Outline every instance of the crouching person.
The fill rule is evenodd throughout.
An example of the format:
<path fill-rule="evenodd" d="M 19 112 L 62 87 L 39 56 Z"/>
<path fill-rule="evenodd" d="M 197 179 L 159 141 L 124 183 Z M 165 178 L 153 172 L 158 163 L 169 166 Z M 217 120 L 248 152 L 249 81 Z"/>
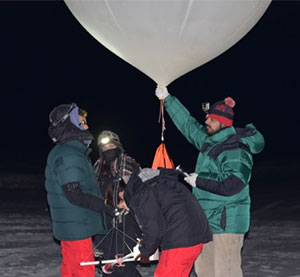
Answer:
<path fill-rule="evenodd" d="M 139 258 L 142 263 L 149 261 L 149 257 L 160 247 L 162 251 L 159 263 L 155 271 L 154 277 L 170 276 L 175 277 L 188 277 L 195 260 L 201 252 L 203 244 L 212 240 L 212 233 L 205 215 L 201 207 L 189 190 L 183 184 L 178 181 L 178 174 L 175 170 L 162 168 L 158 170 L 146 168 L 138 172 L 135 172 L 131 177 L 124 191 L 119 193 L 120 198 L 124 200 L 120 205 L 120 208 L 126 208 L 131 210 L 135 215 L 138 223 L 142 231 L 142 239 L 139 247 L 140 253 Z"/>

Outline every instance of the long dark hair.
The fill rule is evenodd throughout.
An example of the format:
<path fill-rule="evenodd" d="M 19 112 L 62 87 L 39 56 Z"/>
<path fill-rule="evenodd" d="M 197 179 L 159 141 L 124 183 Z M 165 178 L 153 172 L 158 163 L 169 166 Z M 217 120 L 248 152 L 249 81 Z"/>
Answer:
<path fill-rule="evenodd" d="M 115 202 L 119 203 L 121 199 L 120 200 L 119 195 L 118 195 L 120 191 L 124 191 L 125 189 L 126 184 L 124 182 L 120 177 L 122 170 L 123 163 L 121 162 L 122 158 L 122 154 L 119 158 L 118 156 L 116 163 L 116 167 L 113 168 L 111 165 L 107 164 L 104 163 L 103 159 L 100 154 L 100 157 L 94 166 L 98 182 L 99 183 L 101 192 L 104 197 L 106 201 L 106 204 L 111 206 L 114 207 L 115 205 L 114 201 Z M 117 186 L 116 187 L 114 182 L 118 182 Z M 115 187 L 118 189 L 118 192 L 115 191 Z"/>
<path fill-rule="evenodd" d="M 115 189 L 114 182 L 110 182 L 107 187 L 106 194 L 106 198 L 107 204 L 113 207 L 114 207 L 114 196 L 115 194 L 114 187 Z M 118 203 L 122 200 L 121 199 L 119 196 L 119 192 L 125 191 L 125 187 L 126 187 L 125 183 L 121 180 L 118 185 L 118 194 L 117 192 L 118 197 L 117 201 Z"/>

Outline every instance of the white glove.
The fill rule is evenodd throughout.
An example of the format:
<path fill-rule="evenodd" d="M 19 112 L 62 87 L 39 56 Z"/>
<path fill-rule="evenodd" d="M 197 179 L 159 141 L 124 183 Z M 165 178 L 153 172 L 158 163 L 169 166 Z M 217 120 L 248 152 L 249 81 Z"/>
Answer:
<path fill-rule="evenodd" d="M 185 181 L 193 187 L 196 187 L 196 180 L 198 176 L 198 174 L 196 173 L 191 173 L 190 175 L 184 178 Z"/>
<path fill-rule="evenodd" d="M 167 88 L 164 86 L 157 85 L 156 92 L 155 90 L 155 95 L 161 100 L 165 99 L 169 94 Z"/>

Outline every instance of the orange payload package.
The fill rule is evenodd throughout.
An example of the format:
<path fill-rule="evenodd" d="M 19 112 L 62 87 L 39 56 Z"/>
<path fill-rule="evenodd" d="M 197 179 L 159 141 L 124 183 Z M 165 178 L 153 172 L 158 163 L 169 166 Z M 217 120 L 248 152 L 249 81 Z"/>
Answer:
<path fill-rule="evenodd" d="M 169 156 L 167 152 L 166 147 L 164 143 L 161 143 L 157 149 L 156 151 L 152 165 L 152 169 L 157 169 L 158 167 L 169 168 L 175 168 L 174 164 L 172 160 Z"/>

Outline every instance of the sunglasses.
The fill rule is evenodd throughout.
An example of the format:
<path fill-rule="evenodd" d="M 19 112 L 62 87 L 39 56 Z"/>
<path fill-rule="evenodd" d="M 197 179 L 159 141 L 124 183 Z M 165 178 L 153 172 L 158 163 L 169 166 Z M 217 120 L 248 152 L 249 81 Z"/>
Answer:
<path fill-rule="evenodd" d="M 83 121 L 80 121 L 79 125 L 81 126 L 82 125 L 87 125 L 87 121 L 85 120 L 81 120 Z"/>

